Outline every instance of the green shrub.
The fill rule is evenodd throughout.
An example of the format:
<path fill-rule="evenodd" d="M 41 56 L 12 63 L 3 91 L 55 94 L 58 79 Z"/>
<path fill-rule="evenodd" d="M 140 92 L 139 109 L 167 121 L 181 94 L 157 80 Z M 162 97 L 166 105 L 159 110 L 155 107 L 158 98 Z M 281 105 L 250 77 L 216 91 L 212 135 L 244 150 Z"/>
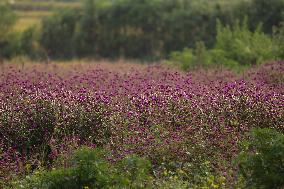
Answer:
<path fill-rule="evenodd" d="M 18 184 L 18 188 L 30 188 L 63 189 L 70 189 L 74 188 L 74 189 L 86 187 L 93 188 L 102 188 L 108 186 L 111 181 L 111 177 L 110 166 L 103 158 L 104 152 L 98 149 L 94 150 L 91 150 L 87 148 L 82 148 L 75 152 L 73 156 L 69 159 L 68 167 L 50 171 L 44 171 L 35 173 L 33 176 L 27 178 L 19 183 Z"/>
<path fill-rule="evenodd" d="M 283 21 L 280 26 L 275 28 L 274 31 L 273 39 L 276 44 L 278 44 L 279 48 L 278 50 L 279 50 L 278 52 L 281 60 L 283 60 L 284 58 L 284 21 Z"/>
<path fill-rule="evenodd" d="M 127 186 L 130 188 L 145 188 L 146 182 L 151 180 L 150 174 L 151 168 L 151 163 L 147 160 L 146 159 L 135 156 L 131 156 L 122 160 L 117 166 L 118 170 L 119 170 L 118 174 L 120 175 L 125 186 Z"/>
<path fill-rule="evenodd" d="M 33 58 L 38 53 L 35 45 L 36 37 L 35 29 L 31 28 L 29 28 L 23 32 L 22 33 L 14 32 L 13 32 L 12 28 L 16 22 L 17 18 L 15 14 L 9 6 L 0 3 L 0 55 L 6 58 L 10 58 L 18 56 L 22 56 L 22 55 L 31 57 Z"/>
<path fill-rule="evenodd" d="M 241 25 L 237 20 L 233 27 L 224 26 L 219 22 L 217 26 L 217 30 L 216 43 L 214 49 L 221 50 L 219 51 L 224 51 L 224 57 L 237 62 L 241 65 L 247 65 L 258 64 L 268 60 L 274 60 L 277 58 L 278 54 L 277 55 L 278 46 L 273 42 L 272 38 L 265 34 L 261 30 L 261 25 L 253 32 L 248 29 L 247 22 L 245 19 Z"/>
<path fill-rule="evenodd" d="M 203 43 L 197 43 L 195 49 L 190 49 L 186 48 L 180 52 L 173 52 L 170 57 L 170 61 L 178 65 L 180 65 L 181 69 L 187 71 L 194 68 L 199 67 L 205 67 L 214 66 L 223 67 L 223 66 L 234 69 L 238 71 L 246 67 L 257 64 L 260 64 L 266 61 L 280 59 L 282 56 L 281 47 L 281 43 L 278 42 L 271 37 L 265 34 L 261 30 L 261 26 L 257 27 L 259 28 L 253 32 L 248 29 L 247 21 L 245 19 L 241 25 L 237 20 L 233 27 L 227 26 L 223 26 L 220 21 L 218 21 L 217 28 L 217 33 L 215 45 L 213 49 L 207 49 Z M 278 35 L 278 39 L 281 38 L 279 34 Z"/>
<path fill-rule="evenodd" d="M 21 35 L 18 33 L 13 32 L 13 33 L 8 32 L 5 36 L 5 38 L 1 40 L 0 41 L 0 57 L 7 58 L 12 58 L 21 55 L 20 42 Z"/>
<path fill-rule="evenodd" d="M 176 51 L 177 52 L 172 52 L 170 56 L 170 61 L 174 64 L 178 64 L 182 70 L 187 71 L 194 68 L 196 65 L 196 58 L 194 54 L 193 53 L 192 49 L 186 48 L 184 50 L 180 52 Z"/>
<path fill-rule="evenodd" d="M 243 142 L 243 150 L 239 156 L 237 160 L 239 167 L 240 174 L 245 178 L 246 183 L 248 188 L 283 188 L 284 184 L 284 135 L 274 130 L 268 129 L 255 129 L 251 132 L 249 140 Z"/>
<path fill-rule="evenodd" d="M 105 160 L 106 152 L 100 149 L 90 149 L 85 147 L 76 151 L 67 162 L 67 168 L 56 169 L 49 171 L 37 171 L 32 176 L 28 176 L 23 180 L 16 183 L 14 188 L 28 188 L 55 189 L 61 189 L 96 188 L 145 188 L 146 183 L 150 183 L 150 175 L 151 165 L 149 161 L 135 156 L 129 157 L 122 160 L 115 165 L 111 164 Z"/>
<path fill-rule="evenodd" d="M 189 183 L 186 181 L 184 181 L 175 177 L 176 178 L 172 178 L 166 179 L 156 180 L 155 184 L 155 188 L 162 189 L 188 189 L 189 187 Z"/>

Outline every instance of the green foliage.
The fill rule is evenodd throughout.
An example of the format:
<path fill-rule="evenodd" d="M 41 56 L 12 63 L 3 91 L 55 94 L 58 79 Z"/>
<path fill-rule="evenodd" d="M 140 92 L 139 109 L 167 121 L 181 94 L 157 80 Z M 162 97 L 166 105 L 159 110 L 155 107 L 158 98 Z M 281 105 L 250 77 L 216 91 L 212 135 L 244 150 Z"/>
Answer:
<path fill-rule="evenodd" d="M 19 44 L 20 39 L 20 35 L 17 33 L 10 33 L 8 32 L 5 37 L 1 40 L 0 41 L 0 46 L 1 48 L 0 53 L 0 57 L 6 58 L 10 58 L 21 55 L 20 42 Z"/>
<path fill-rule="evenodd" d="M 74 10 L 63 10 L 65 11 L 58 12 L 53 16 L 47 18 L 43 20 L 42 24 L 42 28 L 40 40 L 40 43 L 46 51 L 49 56 L 60 58 L 69 57 L 73 55 L 74 49 L 73 37 L 75 32 L 76 25 L 76 21 L 78 17 L 76 11 Z"/>
<path fill-rule="evenodd" d="M 224 51 L 225 57 L 226 58 L 237 62 L 241 65 L 247 65 L 258 64 L 268 60 L 274 60 L 277 58 L 277 54 L 278 46 L 274 44 L 271 38 L 267 35 L 262 32 L 260 25 L 253 33 L 248 29 L 247 22 L 245 19 L 241 25 L 237 20 L 233 27 L 225 26 L 225 27 L 219 22 L 217 26 L 217 33 L 216 40 L 215 49 Z"/>
<path fill-rule="evenodd" d="M 214 40 L 216 19 L 218 17 L 225 17 L 224 13 L 213 7 L 206 8 L 189 1 L 176 1 L 170 0 L 162 1 L 158 0 L 154 1 L 146 0 L 127 0 L 115 1 L 107 3 L 103 6 L 98 1 L 90 0 L 86 0 L 83 9 L 79 11 L 79 15 L 77 19 L 73 19 L 76 24 L 75 33 L 73 26 L 71 30 L 59 26 L 68 24 L 68 20 L 62 19 L 63 15 L 56 15 L 48 22 L 43 20 L 43 33 L 42 38 L 47 40 L 41 42 L 44 47 L 52 56 L 56 57 L 60 53 L 64 56 L 90 56 L 113 57 L 142 58 L 146 58 L 150 57 L 157 58 L 165 57 L 169 52 L 182 49 L 185 47 L 193 47 L 197 41 L 205 41 L 206 45 L 212 45 Z M 61 47 L 57 41 L 61 41 L 68 46 L 65 42 L 67 38 L 72 41 L 74 52 L 65 54 L 66 48 Z M 53 38 L 49 37 L 48 32 L 52 36 L 57 36 L 58 40 L 52 40 Z M 65 36 L 62 35 L 66 32 Z"/>
<path fill-rule="evenodd" d="M 187 71 L 195 67 L 197 62 L 196 59 L 195 55 L 193 54 L 192 49 L 186 48 L 181 52 L 177 52 L 179 51 L 173 52 L 170 54 L 171 58 L 170 60 L 174 63 L 180 64 L 180 68 L 185 71 Z"/>
<path fill-rule="evenodd" d="M 189 189 L 187 188 L 194 189 L 201 189 L 199 188 L 206 189 L 224 189 L 225 187 L 225 178 L 223 177 L 216 177 L 212 175 L 203 178 L 202 183 L 197 184 L 193 184 L 187 181 L 185 181 L 177 177 L 171 177 L 167 179 L 165 179 L 157 180 L 155 183 L 155 188 L 164 189 Z"/>
<path fill-rule="evenodd" d="M 170 62 L 180 65 L 180 68 L 185 71 L 187 71 L 200 68 L 207 68 L 213 66 L 212 64 L 217 57 L 219 52 L 215 51 L 209 52 L 206 48 L 204 43 L 202 42 L 198 42 L 195 49 L 191 49 L 187 48 L 183 49 L 183 51 L 179 52 L 180 51 L 173 52 L 171 53 L 170 58 Z M 227 59 L 226 61 L 223 62 L 227 62 Z"/>
<path fill-rule="evenodd" d="M 273 26 L 279 26 L 280 22 L 284 21 L 284 1 L 282 0 L 268 0 L 270 1 L 264 0 L 253 0 L 249 3 L 248 3 L 244 10 L 245 10 L 245 15 L 247 15 L 249 19 L 249 25 L 253 28 L 257 28 L 259 23 L 263 23 L 263 29 L 265 32 L 272 33 Z"/>
<path fill-rule="evenodd" d="M 0 39 L 2 39 L 6 36 L 8 31 L 9 31 L 14 24 L 16 20 L 16 16 L 15 15 L 9 7 L 4 5 L 0 4 Z"/>
<path fill-rule="evenodd" d="M 284 164 L 283 160 L 284 156 L 284 135 L 274 130 L 268 129 L 255 129 L 251 132 L 250 139 L 247 141 L 243 142 L 243 150 L 239 156 L 237 160 L 239 166 L 240 174 L 245 178 L 247 186 L 250 188 L 283 188 L 284 184 L 284 169 L 283 171 Z"/>
<path fill-rule="evenodd" d="M 207 1 L 187 0 L 121 0 L 117 1 L 85 0 L 84 6 L 75 10 L 67 10 L 61 9 L 53 16 L 43 19 L 39 42 L 33 40 L 32 45 L 36 50 L 32 54 L 25 49 L 32 44 L 23 45 L 23 41 L 33 38 L 29 29 L 24 32 L 22 42 L 14 42 L 13 38 L 9 38 L 13 44 L 1 55 L 7 57 L 18 56 L 20 52 L 34 58 L 36 53 L 54 58 L 93 57 L 100 57 L 115 58 L 119 57 L 155 60 L 165 58 L 173 51 L 180 51 L 185 48 L 194 48 L 199 41 L 204 41 L 204 46 L 197 45 L 197 52 L 192 51 L 194 58 L 187 57 L 189 62 L 198 62 L 196 63 L 186 63 L 182 68 L 186 70 L 191 67 L 207 66 L 217 62 L 232 67 L 237 67 L 238 63 L 242 64 L 253 63 L 273 58 L 270 39 L 258 30 L 254 32 L 249 32 L 248 28 L 252 30 L 256 29 L 261 21 L 265 32 L 271 34 L 272 26 L 279 26 L 283 18 L 284 5 L 283 0 L 273 0 L 269 3 L 265 0 L 256 0 L 244 1 L 238 0 L 226 4 L 222 0 L 211 2 Z M 14 22 L 7 8 L 1 8 L 0 25 L 0 38 Z M 248 18 L 248 26 L 218 27 L 225 33 L 215 39 L 216 33 L 217 18 L 227 25 L 233 24 L 235 19 L 243 19 L 246 14 Z M 212 52 L 198 51 L 213 47 L 216 40 L 226 41 L 229 37 L 236 37 L 231 42 L 230 49 L 225 49 L 218 41 L 218 50 Z M 7 39 L 4 43 L 0 41 L 0 46 L 7 46 Z M 234 54 L 241 52 L 239 57 Z M 185 53 L 191 54 L 187 49 Z"/>
<path fill-rule="evenodd" d="M 82 56 L 91 55 L 96 53 L 97 34 L 99 30 L 97 14 L 94 0 L 85 0 L 85 3 L 84 10 L 81 17 L 80 18 L 75 34 L 74 38 L 76 45 L 76 54 Z"/>
<path fill-rule="evenodd" d="M 162 189 L 188 189 L 189 187 L 189 183 L 186 181 L 184 181 L 176 177 L 167 179 L 156 180 L 155 184 L 155 188 Z"/>
<path fill-rule="evenodd" d="M 212 188 L 216 189 L 220 189 L 225 188 L 225 181 L 226 181 L 225 177 L 221 176 L 208 175 L 208 176 L 202 178 L 201 183 L 200 183 L 197 185 L 192 185 L 191 188 L 197 188 L 195 189 L 201 188 L 208 189 Z"/>
<path fill-rule="evenodd" d="M 17 19 L 15 13 L 8 6 L 2 5 L 0 3 L 0 49 L 1 47 L 0 56 L 2 56 L 8 58 L 10 58 L 23 55 L 32 58 L 36 58 L 42 54 L 41 49 L 38 43 L 38 39 L 37 32 L 34 28 L 31 27 L 27 29 L 21 33 L 13 32 L 12 28 L 14 25 Z"/>
<path fill-rule="evenodd" d="M 97 188 L 113 188 L 117 187 L 126 188 L 144 188 L 145 184 L 150 181 L 150 170 L 151 166 L 149 161 L 135 156 L 129 157 L 122 160 L 115 165 L 110 164 L 105 160 L 106 152 L 100 149 L 90 149 L 85 147 L 76 151 L 70 159 L 66 168 L 56 169 L 49 171 L 39 171 L 19 182 L 15 183 L 15 188 L 31 188 L 54 189 L 58 189 Z"/>
<path fill-rule="evenodd" d="M 278 50 L 279 50 L 278 52 L 282 60 L 284 59 L 284 22 L 282 22 L 280 26 L 275 28 L 273 37 L 274 43 L 278 44 L 279 48 Z"/>
<path fill-rule="evenodd" d="M 173 171 L 168 170 L 164 170 L 162 176 L 154 180 L 151 176 L 152 167 L 150 162 L 147 159 L 132 155 L 112 164 L 106 161 L 105 158 L 108 154 L 103 149 L 92 149 L 84 147 L 76 151 L 65 164 L 66 164 L 65 168 L 54 168 L 50 171 L 40 169 L 34 172 L 32 176 L 28 176 L 23 180 L 14 182 L 12 187 L 17 189 L 24 188 L 59 189 L 96 188 L 157 188 L 170 189 L 177 188 L 181 189 L 190 188 L 223 188 L 225 183 L 225 178 L 220 176 L 215 176 L 208 171 L 208 162 L 201 166 L 205 169 L 200 172 L 195 172 L 196 170 L 191 168 L 188 170 L 179 168 Z M 187 177 L 188 171 L 190 171 L 194 179 Z"/>
<path fill-rule="evenodd" d="M 50 171 L 46 171 L 36 172 L 33 176 L 29 177 L 17 184 L 19 188 L 28 188 L 65 189 L 75 189 L 84 187 L 95 188 L 102 188 L 108 185 L 111 180 L 110 179 L 109 165 L 103 158 L 104 152 L 99 149 L 95 150 L 91 150 L 87 148 L 82 148 L 74 153 L 73 158 L 72 156 L 69 163 L 69 167 Z"/>
<path fill-rule="evenodd" d="M 218 175 L 212 171 L 211 163 L 208 161 L 199 164 L 199 166 L 193 165 L 193 162 L 189 162 L 187 163 L 181 164 L 174 162 L 167 164 L 161 171 L 160 179 L 155 179 L 154 183 L 157 188 L 181 188 L 179 189 L 186 188 L 215 188 L 217 189 L 224 188 L 226 183 L 226 178 Z"/>
<path fill-rule="evenodd" d="M 151 179 L 150 174 L 151 169 L 151 165 L 150 161 L 147 160 L 136 156 L 131 156 L 122 160 L 117 166 L 119 171 L 118 173 L 121 177 L 121 179 L 124 183 L 126 185 L 131 188 L 145 188 L 145 181 L 149 181 Z"/>
<path fill-rule="evenodd" d="M 13 38 L 10 34 L 9 36 L 9 32 L 16 21 L 16 17 L 15 15 L 9 7 L 4 4 L 0 4 L 0 57 L 4 56 L 8 56 L 11 54 L 10 51 L 11 45 L 10 40 L 14 39 Z"/>
<path fill-rule="evenodd" d="M 196 43 L 196 49 L 190 49 L 186 48 L 181 52 L 172 52 L 170 60 L 179 65 L 181 65 L 181 69 L 187 71 L 194 68 L 199 67 L 219 66 L 223 66 L 239 70 L 243 67 L 262 63 L 266 61 L 280 59 L 282 55 L 281 54 L 281 45 L 269 36 L 265 34 L 261 31 L 261 26 L 257 27 L 259 28 L 253 32 L 248 29 L 247 21 L 245 19 L 241 25 L 238 21 L 231 27 L 229 26 L 223 26 L 219 20 L 217 26 L 217 31 L 216 40 L 214 48 L 207 50 L 203 43 Z M 282 35 L 278 35 L 279 38 Z"/>
<path fill-rule="evenodd" d="M 45 56 L 45 52 L 44 51 L 41 47 L 38 41 L 39 41 L 38 31 L 33 27 L 29 27 L 31 28 L 28 28 L 22 32 L 19 41 L 19 48 L 22 55 L 27 56 L 30 58 L 34 59 L 38 59 Z"/>

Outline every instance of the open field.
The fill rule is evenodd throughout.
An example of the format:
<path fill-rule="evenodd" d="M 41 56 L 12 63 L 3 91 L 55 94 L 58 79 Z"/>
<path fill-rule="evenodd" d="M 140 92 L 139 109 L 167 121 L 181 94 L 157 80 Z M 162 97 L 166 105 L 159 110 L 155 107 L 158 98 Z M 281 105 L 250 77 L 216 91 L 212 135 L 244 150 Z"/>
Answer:
<path fill-rule="evenodd" d="M 239 142 L 246 138 L 248 132 L 254 127 L 273 128 L 283 132 L 284 127 L 283 88 L 284 62 L 272 62 L 257 68 L 252 68 L 241 76 L 227 70 L 199 70 L 187 73 L 171 69 L 158 64 L 150 65 L 142 65 L 126 63 L 109 63 L 103 62 L 95 64 L 83 63 L 35 64 L 5 64 L 0 66 L 0 149 L 4 152 L 1 156 L 0 167 L 0 177 L 4 183 L 12 179 L 15 174 L 19 176 L 28 174 L 31 170 L 44 166 L 55 169 L 59 165 L 54 162 L 58 157 L 66 157 L 70 151 L 84 145 L 91 147 L 101 147 L 108 150 L 111 154 L 109 160 L 114 162 L 131 154 L 135 154 L 147 158 L 151 162 L 155 179 L 161 178 L 165 171 L 175 170 L 171 165 L 176 165 L 181 172 L 182 178 L 192 181 L 194 175 L 203 173 L 204 167 L 213 175 L 219 175 L 222 180 L 220 188 L 229 187 L 236 182 L 236 167 L 232 162 L 240 151 Z M 186 166 L 189 161 L 190 167 Z"/>
<path fill-rule="evenodd" d="M 21 0 L 17 0 L 12 2 L 11 5 L 12 7 L 19 19 L 16 24 L 14 28 L 15 31 L 22 31 L 29 27 L 34 26 L 40 26 L 41 19 L 48 16 L 52 15 L 52 14 L 54 10 L 70 8 L 79 8 L 83 5 L 81 0 L 73 1 L 41 1 Z"/>
<path fill-rule="evenodd" d="M 80 1 L 63 1 L 65 2 L 59 1 L 37 1 L 25 0 L 21 0 L 17 1 L 17 0 L 12 3 L 11 4 L 13 9 L 18 10 L 23 10 L 27 11 L 36 10 L 45 10 L 49 11 L 53 9 L 68 8 L 77 8 L 81 6 L 83 1 L 79 0 Z"/>
<path fill-rule="evenodd" d="M 41 23 L 41 20 L 39 18 L 27 17 L 23 17 L 25 18 L 20 18 L 17 22 L 13 28 L 13 31 L 20 32 L 21 32 L 30 27 L 40 27 Z"/>

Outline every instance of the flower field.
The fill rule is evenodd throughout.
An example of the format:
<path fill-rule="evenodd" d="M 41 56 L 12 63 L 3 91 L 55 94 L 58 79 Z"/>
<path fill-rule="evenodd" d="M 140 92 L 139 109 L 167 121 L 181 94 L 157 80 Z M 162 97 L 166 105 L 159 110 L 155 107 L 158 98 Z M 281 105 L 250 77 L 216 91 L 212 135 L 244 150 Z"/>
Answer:
<path fill-rule="evenodd" d="M 211 174 L 220 176 L 225 179 L 223 187 L 229 187 L 236 182 L 237 167 L 233 162 L 240 151 L 239 142 L 247 138 L 247 133 L 253 128 L 272 128 L 284 133 L 284 62 L 272 62 L 251 69 L 239 75 L 227 70 L 199 70 L 186 73 L 159 65 L 111 64 L 36 64 L 18 65 L 8 64 L 0 65 L 0 188 L 15 178 L 22 178 L 39 168 L 51 169 L 57 167 L 59 163 L 58 158 L 63 157 L 60 165 L 71 152 L 81 146 L 107 149 L 110 153 L 106 159 L 110 162 L 115 162 L 127 156 L 134 154 L 148 159 L 153 166 L 152 177 L 159 179 L 170 173 L 177 174 L 181 180 L 192 180 L 196 179 L 195 175 L 200 174 L 205 170 Z"/>

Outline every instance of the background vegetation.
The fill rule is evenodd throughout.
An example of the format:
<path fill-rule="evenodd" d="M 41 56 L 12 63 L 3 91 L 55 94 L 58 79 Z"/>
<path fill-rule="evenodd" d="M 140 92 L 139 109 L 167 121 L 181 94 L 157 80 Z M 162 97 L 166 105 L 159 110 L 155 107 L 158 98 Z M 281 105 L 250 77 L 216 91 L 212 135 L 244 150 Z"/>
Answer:
<path fill-rule="evenodd" d="M 260 63 L 269 59 L 283 58 L 283 54 L 280 49 L 278 40 L 273 40 L 275 31 L 281 31 L 280 27 L 283 20 L 284 1 L 280 0 L 267 1 L 263 0 L 252 0 L 246 1 L 240 0 L 232 2 L 221 0 L 208 1 L 182 0 L 177 1 L 171 0 L 125 0 L 109 1 L 91 0 L 66 2 L 62 1 L 37 1 L 31 2 L 26 0 L 20 2 L 16 1 L 11 4 L 2 5 L 2 26 L 6 28 L 3 32 L 14 33 L 12 39 L 2 43 L 1 56 L 7 58 L 21 55 L 41 59 L 65 59 L 85 57 L 106 58 L 134 58 L 150 60 L 162 59 L 172 57 L 170 54 L 175 51 L 181 51 L 185 48 L 193 49 L 182 51 L 190 54 L 185 56 L 191 57 L 190 51 L 196 56 L 202 59 L 198 61 L 206 65 L 215 63 L 214 56 L 222 64 L 233 66 L 237 64 L 243 65 Z M 34 29 L 27 28 L 16 30 L 13 25 L 18 14 L 19 20 L 15 26 L 19 28 L 23 19 L 36 18 L 37 27 L 30 25 Z M 24 41 L 29 44 L 31 48 L 24 47 L 20 44 Z M 209 49 L 210 53 L 205 55 L 200 55 L 205 49 Z M 181 53 L 175 53 L 174 57 L 181 54 L 181 57 L 173 60 L 183 59 Z M 1 41 L 5 41 L 7 37 L 2 34 Z M 190 60 L 186 60 L 187 64 L 191 64 Z"/>

